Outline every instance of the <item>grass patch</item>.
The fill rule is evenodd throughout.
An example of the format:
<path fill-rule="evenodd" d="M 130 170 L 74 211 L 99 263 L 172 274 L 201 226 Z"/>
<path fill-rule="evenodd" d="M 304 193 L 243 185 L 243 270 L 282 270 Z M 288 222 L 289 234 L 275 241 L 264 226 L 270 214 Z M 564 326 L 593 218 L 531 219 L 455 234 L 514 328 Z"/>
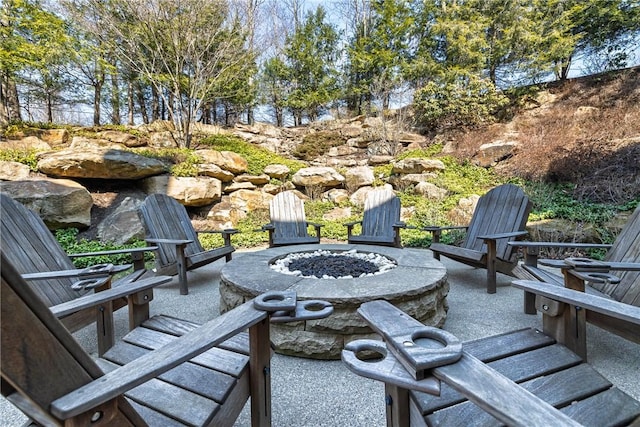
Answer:
<path fill-rule="evenodd" d="M 0 160 L 4 161 L 8 161 L 21 163 L 29 166 L 31 171 L 37 171 L 37 165 L 38 161 L 37 156 L 39 151 L 34 149 L 7 149 L 3 150 L 0 150 Z"/>
<path fill-rule="evenodd" d="M 209 148 L 221 151 L 230 151 L 239 154 L 247 160 L 249 167 L 248 174 L 258 175 L 263 173 L 265 167 L 271 164 L 282 164 L 288 166 L 292 174 L 307 165 L 302 162 L 285 158 L 261 147 L 258 147 L 234 136 L 222 135 L 215 135 L 202 140 L 201 144 Z"/>

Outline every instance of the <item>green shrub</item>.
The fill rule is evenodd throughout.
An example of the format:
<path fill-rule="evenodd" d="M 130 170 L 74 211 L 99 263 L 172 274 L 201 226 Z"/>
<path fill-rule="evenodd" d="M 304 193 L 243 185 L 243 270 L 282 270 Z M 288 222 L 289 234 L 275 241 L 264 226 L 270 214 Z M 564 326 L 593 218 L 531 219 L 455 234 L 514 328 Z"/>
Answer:
<path fill-rule="evenodd" d="M 493 115 L 509 103 L 508 98 L 496 88 L 490 80 L 470 73 L 460 72 L 450 72 L 443 81 L 431 80 L 424 86 L 416 90 L 414 97 L 414 104 L 419 122 L 428 129 L 446 129 L 464 126 L 472 127 L 485 123 L 491 123 L 494 119 Z"/>
<path fill-rule="evenodd" d="M 313 160 L 327 153 L 330 148 L 343 145 L 345 141 L 344 138 L 335 132 L 318 132 L 305 135 L 302 141 L 294 150 L 292 154 L 297 157 L 304 160 L 309 161 Z"/>
<path fill-rule="evenodd" d="M 256 175 L 262 174 L 265 167 L 271 164 L 282 164 L 288 166 L 292 175 L 302 167 L 306 167 L 304 163 L 283 157 L 263 148 L 254 145 L 234 136 L 222 135 L 215 135 L 201 141 L 202 144 L 216 150 L 223 151 L 230 151 L 239 154 L 247 160 L 249 167 L 248 173 Z"/>
<path fill-rule="evenodd" d="M 55 236 L 58 241 L 66 253 L 71 254 L 93 252 L 124 249 L 135 247 L 144 247 L 148 245 L 143 241 L 139 241 L 126 245 L 120 245 L 109 243 L 103 243 L 96 240 L 78 239 L 79 230 L 76 228 L 68 228 L 64 229 L 59 229 L 55 231 Z M 84 268 L 93 265 L 107 263 L 111 263 L 115 265 L 130 264 L 132 259 L 128 253 L 121 254 L 100 256 L 91 256 L 76 258 L 72 259 L 74 264 L 77 268 Z M 152 252 L 145 252 L 145 263 L 154 260 Z"/>
<path fill-rule="evenodd" d="M 38 151 L 34 149 L 6 149 L 4 150 L 0 150 L 0 160 L 5 161 L 9 161 L 18 162 L 27 165 L 33 171 L 37 171 L 37 165 L 38 161 L 37 157 Z"/>

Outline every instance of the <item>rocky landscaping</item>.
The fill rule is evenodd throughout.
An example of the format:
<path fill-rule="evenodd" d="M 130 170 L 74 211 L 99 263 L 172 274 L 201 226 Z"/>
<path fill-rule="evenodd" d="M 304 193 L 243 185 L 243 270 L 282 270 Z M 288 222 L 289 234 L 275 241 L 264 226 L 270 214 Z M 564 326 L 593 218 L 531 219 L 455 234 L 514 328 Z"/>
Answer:
<path fill-rule="evenodd" d="M 375 186 L 384 185 L 438 204 L 457 191 L 442 185 L 448 167 L 442 156 L 451 156 L 460 162 L 493 171 L 505 177 L 519 176 L 536 180 L 548 180 L 561 173 L 575 178 L 575 193 L 590 191 L 618 203 L 640 198 L 640 107 L 631 101 L 640 97 L 636 73 L 612 82 L 599 91 L 574 85 L 571 93 L 550 90 L 538 93 L 536 99 L 511 120 L 473 131 L 459 131 L 428 136 L 408 130 L 406 112 L 383 118 L 362 117 L 316 122 L 303 127 L 279 128 L 268 124 L 240 125 L 230 129 L 196 123 L 193 150 L 179 154 L 187 159 L 194 155 L 196 162 L 178 164 L 190 168 L 189 173 L 176 173 L 176 163 L 168 161 L 164 153 L 177 148 L 171 123 L 162 121 L 125 129 L 49 129 L 23 128 L 18 131 L 4 130 L 0 142 L 0 151 L 26 153 L 26 161 L 0 161 L 0 189 L 36 211 L 52 229 L 74 227 L 81 229 L 87 238 L 123 244 L 143 237 L 143 230 L 136 213 L 137 207 L 147 194 L 160 192 L 169 194 L 187 207 L 198 221 L 213 229 L 232 228 L 256 210 L 266 212 L 273 195 L 284 190 L 295 190 L 301 198 L 327 201 L 335 206 L 322 217 L 328 221 L 340 221 L 351 216 L 354 208 L 361 207 L 367 192 Z M 238 138 L 251 146 L 264 149 L 281 159 L 256 170 L 242 153 L 216 149 L 199 141 L 218 136 Z M 582 241 L 602 240 L 600 236 L 576 229 L 576 225 L 552 220 L 535 224 L 534 238 L 552 238 L 559 235 Z M 479 194 L 460 194 L 447 215 L 447 223 L 463 224 L 468 220 Z M 629 103 L 604 109 L 604 105 L 621 86 L 625 89 Z M 549 140 L 531 137 L 545 131 L 557 132 L 557 126 L 571 127 L 571 134 Z M 609 129 L 608 138 L 602 135 L 592 144 L 586 131 L 596 132 L 595 126 Z M 403 203 L 403 220 L 410 220 L 416 213 L 414 207 Z M 614 119 L 616 115 L 625 115 L 618 127 L 603 119 Z M 558 108 L 566 110 L 561 123 L 557 125 Z M 423 153 L 418 156 L 402 156 L 411 151 Z M 565 165 L 560 171 L 554 169 L 562 159 Z"/>

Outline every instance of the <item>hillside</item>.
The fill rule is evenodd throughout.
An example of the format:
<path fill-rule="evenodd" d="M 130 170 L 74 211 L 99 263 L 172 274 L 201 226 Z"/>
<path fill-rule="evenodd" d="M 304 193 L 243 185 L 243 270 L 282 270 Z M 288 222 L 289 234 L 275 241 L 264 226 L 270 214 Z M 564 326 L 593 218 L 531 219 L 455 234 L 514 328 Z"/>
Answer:
<path fill-rule="evenodd" d="M 574 196 L 581 200 L 615 203 L 621 203 L 640 198 L 640 67 L 623 71 L 571 80 L 563 84 L 549 84 L 517 109 L 510 120 L 483 128 L 459 132 L 452 132 L 436 137 L 447 141 L 447 150 L 460 159 L 472 158 L 481 145 L 498 141 L 513 141 L 517 143 L 513 155 L 496 166 L 496 171 L 505 176 L 552 182 L 569 182 L 575 184 Z"/>

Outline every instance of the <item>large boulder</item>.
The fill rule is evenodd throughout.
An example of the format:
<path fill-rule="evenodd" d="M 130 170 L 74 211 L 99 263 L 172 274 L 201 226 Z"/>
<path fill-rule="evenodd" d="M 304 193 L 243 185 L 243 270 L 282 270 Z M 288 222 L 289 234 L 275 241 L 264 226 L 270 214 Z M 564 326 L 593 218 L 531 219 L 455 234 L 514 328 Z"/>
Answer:
<path fill-rule="evenodd" d="M 174 136 L 173 131 L 165 130 L 167 131 L 162 131 L 150 133 L 149 146 L 156 148 L 177 148 L 179 145 Z"/>
<path fill-rule="evenodd" d="M 46 175 L 58 177 L 113 179 L 139 179 L 164 173 L 166 168 L 165 164 L 156 159 L 146 157 L 127 151 L 111 149 L 87 148 L 81 150 L 73 149 L 68 149 L 42 154 L 36 168 Z"/>
<path fill-rule="evenodd" d="M 69 148 L 75 150 L 73 151 L 81 150 L 97 148 L 100 149 L 112 149 L 119 150 L 123 148 L 121 144 L 106 139 L 98 138 L 91 138 L 83 136 L 74 136 L 71 141 Z"/>
<path fill-rule="evenodd" d="M 39 151 L 46 151 L 51 150 L 52 146 L 50 144 L 36 136 L 29 136 L 19 139 L 11 139 L 2 141 L 2 148 L 5 149 L 27 150 L 31 149 Z"/>
<path fill-rule="evenodd" d="M 472 195 L 467 198 L 462 198 L 458 201 L 458 205 L 446 214 L 448 218 L 452 224 L 464 226 L 468 225 L 472 217 L 478 202 L 481 196 L 476 195 Z"/>
<path fill-rule="evenodd" d="M 375 179 L 373 169 L 369 167 L 365 166 L 358 166 L 360 167 L 349 168 L 345 174 L 345 184 L 347 189 L 354 191 L 361 187 L 368 186 L 372 185 Z"/>
<path fill-rule="evenodd" d="M 374 187 L 368 186 L 360 188 L 351 195 L 349 199 L 351 202 L 353 204 L 360 207 L 363 207 L 367 196 L 370 192 L 379 190 L 383 188 L 389 190 L 394 191 L 390 184 L 386 184 L 381 187 Z"/>
<path fill-rule="evenodd" d="M 307 168 L 302 168 L 292 176 L 292 181 L 296 186 L 305 187 L 313 187 L 330 188 L 337 187 L 343 184 L 346 179 L 334 169 L 329 167 L 309 167 Z"/>
<path fill-rule="evenodd" d="M 111 242 L 122 245 L 132 241 L 144 239 L 145 235 L 145 231 L 138 215 L 138 209 L 144 198 L 144 193 L 136 197 L 127 197 L 105 218 L 97 225 L 97 235 L 100 240 L 104 242 Z"/>
<path fill-rule="evenodd" d="M 264 173 L 273 178 L 281 180 L 286 178 L 290 172 L 290 168 L 288 166 L 280 164 L 269 164 L 264 169 Z"/>
<path fill-rule="evenodd" d="M 122 144 L 128 147 L 137 147 L 145 145 L 145 141 L 140 139 L 133 135 L 127 132 L 118 131 L 114 130 L 108 130 L 99 133 L 98 137 L 112 142 Z"/>
<path fill-rule="evenodd" d="M 216 165 L 223 169 L 236 174 L 245 173 L 248 169 L 248 161 L 236 153 L 228 151 L 220 151 L 208 149 L 203 150 L 197 150 L 194 152 L 203 159 L 203 163 L 211 163 Z"/>
<path fill-rule="evenodd" d="M 270 201 L 273 199 L 273 195 L 257 190 L 238 190 L 230 195 L 229 200 L 233 209 L 238 209 L 244 211 L 245 213 L 257 210 L 268 210 Z"/>
<path fill-rule="evenodd" d="M 416 185 L 415 190 L 416 193 L 421 195 L 429 199 L 434 200 L 440 200 L 444 199 L 447 195 L 447 190 L 439 187 L 432 183 L 426 182 L 421 182 Z"/>
<path fill-rule="evenodd" d="M 52 145 L 61 145 L 67 143 L 69 138 L 69 131 L 66 129 L 42 129 L 39 135 L 40 139 Z"/>
<path fill-rule="evenodd" d="M 436 159 L 414 158 L 407 158 L 393 163 L 392 174 L 421 174 L 425 172 L 438 172 L 445 169 L 444 163 L 441 161 Z"/>
<path fill-rule="evenodd" d="M 186 206 L 200 207 L 209 205 L 221 199 L 222 193 L 222 185 L 221 181 L 215 178 L 205 177 L 175 177 L 167 175 L 161 175 L 148 178 L 142 181 L 143 190 L 148 194 L 160 193 L 169 195 L 177 200 L 182 204 Z"/>
<path fill-rule="evenodd" d="M 473 161 L 476 165 L 487 168 L 488 167 L 495 166 L 497 163 L 510 157 L 513 153 L 518 144 L 516 141 L 496 141 L 491 143 L 483 144 L 480 146 L 477 153 L 474 157 Z"/>
<path fill-rule="evenodd" d="M 30 174 L 30 168 L 26 165 L 18 162 L 8 161 L 0 161 L 0 180 L 15 181 L 24 180 L 28 178 Z"/>
<path fill-rule="evenodd" d="M 211 177 L 216 178 L 223 182 L 230 182 L 234 180 L 235 175 L 229 171 L 225 170 L 214 164 L 210 163 L 206 163 L 195 165 L 198 171 L 198 175 L 208 176 Z"/>
<path fill-rule="evenodd" d="M 65 228 L 69 227 L 84 228 L 91 226 L 91 210 L 93 203 L 91 195 L 86 188 L 74 181 L 63 179 L 44 179 L 6 182 L 0 183 L 0 191 L 7 193 L 13 198 L 34 211 L 42 218 L 49 228 Z"/>

